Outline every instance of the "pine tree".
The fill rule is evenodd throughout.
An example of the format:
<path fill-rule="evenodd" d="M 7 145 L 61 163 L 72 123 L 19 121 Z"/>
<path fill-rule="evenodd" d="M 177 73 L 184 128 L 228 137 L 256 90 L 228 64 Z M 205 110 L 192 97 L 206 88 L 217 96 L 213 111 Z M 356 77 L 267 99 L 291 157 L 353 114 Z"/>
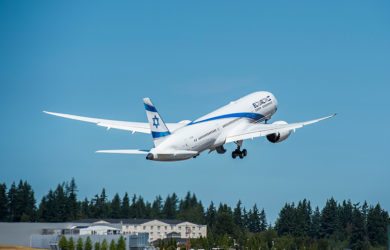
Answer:
<path fill-rule="evenodd" d="M 67 214 L 68 214 L 67 221 L 71 221 L 76 219 L 78 218 L 79 210 L 79 204 L 77 201 L 77 186 L 73 177 L 69 185 L 66 186 L 67 200 L 67 209 L 69 210 Z"/>
<path fill-rule="evenodd" d="M 65 236 L 62 236 L 59 241 L 59 248 L 62 250 L 64 250 L 68 249 L 68 242 Z"/>
<path fill-rule="evenodd" d="M 106 239 L 103 239 L 101 246 L 101 250 L 108 250 L 108 244 Z"/>
<path fill-rule="evenodd" d="M 261 231 L 260 224 L 260 215 L 256 204 L 254 204 L 253 208 L 249 213 L 249 228 L 250 232 L 257 233 Z"/>
<path fill-rule="evenodd" d="M 223 235 L 227 234 L 231 236 L 233 236 L 235 232 L 235 227 L 233 219 L 233 214 L 230 207 L 229 207 L 225 204 L 220 204 L 220 205 L 217 212 L 216 218 L 215 229 L 215 233 L 218 235 Z"/>
<path fill-rule="evenodd" d="M 364 218 L 362 214 L 359 209 L 356 206 L 353 210 L 352 219 L 352 228 L 350 240 L 350 247 L 353 249 L 362 249 L 364 244 Z"/>
<path fill-rule="evenodd" d="M 76 248 L 78 250 L 83 250 L 84 245 L 83 242 L 82 238 L 80 236 L 77 241 Z"/>
<path fill-rule="evenodd" d="M 15 182 L 13 182 L 9 190 L 8 191 L 8 197 L 9 215 L 9 221 L 17 221 L 15 220 L 16 214 L 16 198 L 17 192 Z"/>
<path fill-rule="evenodd" d="M 314 239 L 319 239 L 320 237 L 320 226 L 321 214 L 319 210 L 318 206 L 317 206 L 312 216 L 311 217 L 311 223 L 309 236 Z"/>
<path fill-rule="evenodd" d="M 292 204 L 286 203 L 279 213 L 279 217 L 276 221 L 275 228 L 278 233 L 279 236 L 287 235 L 291 235 L 294 231 L 295 215 L 295 208 L 293 202 Z"/>
<path fill-rule="evenodd" d="M 100 250 L 101 249 L 100 244 L 100 242 L 95 242 L 94 246 L 94 250 Z"/>
<path fill-rule="evenodd" d="M 67 249 L 70 250 L 74 250 L 75 248 L 73 237 L 70 237 L 68 240 L 68 245 Z"/>
<path fill-rule="evenodd" d="M 259 216 L 260 225 L 259 226 L 260 232 L 265 231 L 267 228 L 267 224 L 266 215 L 264 209 L 265 208 L 263 208 L 260 213 Z"/>
<path fill-rule="evenodd" d="M 7 190 L 5 182 L 4 184 L 0 184 L 0 221 L 7 221 L 8 217 L 8 203 Z"/>
<path fill-rule="evenodd" d="M 123 198 L 121 206 L 121 218 L 130 218 L 130 204 L 129 206 L 130 201 L 128 195 L 128 193 L 126 192 Z"/>
<path fill-rule="evenodd" d="M 109 250 L 116 250 L 116 244 L 114 240 L 115 239 L 112 239 L 110 245 L 109 246 Z"/>
<path fill-rule="evenodd" d="M 384 245 L 385 245 L 387 241 L 386 230 L 387 225 L 389 222 L 389 217 L 387 212 L 383 211 L 378 203 L 375 207 L 370 207 L 368 211 L 367 218 L 367 225 L 368 237 L 370 242 L 373 246 Z"/>
<path fill-rule="evenodd" d="M 121 235 L 119 239 L 118 238 L 117 248 L 115 249 L 120 250 L 126 250 L 126 243 L 122 235 Z"/>
<path fill-rule="evenodd" d="M 84 250 L 92 250 L 92 242 L 90 237 L 88 236 L 86 239 L 85 243 Z"/>
<path fill-rule="evenodd" d="M 209 208 L 207 209 L 205 217 L 206 217 L 206 222 L 209 229 L 209 230 L 213 231 L 215 227 L 216 221 L 216 210 L 214 205 L 213 202 L 211 202 Z"/>
<path fill-rule="evenodd" d="M 109 218 L 117 218 L 115 219 L 121 218 L 121 201 L 118 193 L 116 193 L 111 203 L 110 214 Z"/>
<path fill-rule="evenodd" d="M 234 210 L 234 223 L 241 229 L 245 228 L 244 227 L 242 213 L 241 204 L 242 206 L 241 200 L 239 200 L 237 204 L 235 209 Z"/>
<path fill-rule="evenodd" d="M 320 228 L 321 237 L 328 238 L 337 232 L 338 232 L 339 228 L 340 228 L 339 224 L 338 209 L 336 201 L 332 198 L 328 200 L 327 201 L 321 213 Z"/>
<path fill-rule="evenodd" d="M 152 206 L 151 213 L 151 218 L 161 218 L 162 209 L 163 207 L 162 200 L 163 200 L 161 196 L 159 194 L 155 199 Z"/>

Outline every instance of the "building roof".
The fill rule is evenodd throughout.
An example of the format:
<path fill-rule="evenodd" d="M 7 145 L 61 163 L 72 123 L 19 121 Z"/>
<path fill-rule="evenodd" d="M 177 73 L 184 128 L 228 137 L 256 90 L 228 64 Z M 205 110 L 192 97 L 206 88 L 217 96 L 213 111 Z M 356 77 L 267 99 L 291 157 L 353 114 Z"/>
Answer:
<path fill-rule="evenodd" d="M 73 221 L 71 222 L 76 223 L 99 223 L 97 222 L 106 223 L 104 222 L 111 224 L 133 224 L 137 225 L 146 223 L 152 221 L 156 220 L 168 224 L 172 225 L 176 225 L 187 221 L 174 220 L 162 219 L 138 219 L 134 218 L 136 219 L 84 219 Z"/>

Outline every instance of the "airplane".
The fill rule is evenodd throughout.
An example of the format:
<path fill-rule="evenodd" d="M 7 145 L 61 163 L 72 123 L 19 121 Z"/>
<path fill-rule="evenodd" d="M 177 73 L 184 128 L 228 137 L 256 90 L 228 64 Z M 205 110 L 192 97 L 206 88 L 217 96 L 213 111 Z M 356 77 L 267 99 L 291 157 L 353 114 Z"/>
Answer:
<path fill-rule="evenodd" d="M 224 144 L 233 142 L 238 146 L 231 154 L 233 159 L 238 157 L 242 159 L 247 155 L 247 149 L 241 149 L 244 140 L 265 136 L 270 143 L 279 143 L 287 139 L 291 134 L 291 132 L 306 125 L 312 124 L 327 119 L 332 118 L 335 114 L 318 119 L 302 122 L 288 124 L 286 121 L 276 121 L 270 124 L 268 122 L 278 109 L 278 101 L 272 93 L 265 91 L 259 91 L 247 95 L 193 121 L 188 120 L 184 120 L 177 123 L 165 123 L 155 107 L 149 98 L 144 98 L 143 100 L 148 122 L 133 122 L 110 120 L 43 111 L 48 114 L 61 117 L 93 123 L 103 127 L 129 131 L 150 134 L 151 132 L 155 147 L 148 149 L 134 149 L 100 150 L 95 152 L 100 153 L 133 154 L 145 154 L 147 160 L 160 161 L 179 161 L 197 157 L 202 152 L 206 150 L 215 151 L 219 154 L 224 154 L 226 151 Z"/>

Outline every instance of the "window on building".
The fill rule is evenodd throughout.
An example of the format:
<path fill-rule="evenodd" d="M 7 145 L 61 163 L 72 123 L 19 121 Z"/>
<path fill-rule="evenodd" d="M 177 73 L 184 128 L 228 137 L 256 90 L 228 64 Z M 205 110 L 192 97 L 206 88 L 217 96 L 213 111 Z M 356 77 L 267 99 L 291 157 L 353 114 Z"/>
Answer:
<path fill-rule="evenodd" d="M 171 230 L 174 230 L 174 226 L 171 226 Z"/>
<path fill-rule="evenodd" d="M 165 230 L 167 230 L 167 226 L 165 226 Z"/>
<path fill-rule="evenodd" d="M 181 226 L 179 226 L 178 229 L 181 230 Z"/>
<path fill-rule="evenodd" d="M 153 226 L 150 226 L 150 229 L 153 230 Z"/>
<path fill-rule="evenodd" d="M 192 236 L 195 237 L 195 233 L 192 233 Z"/>
<path fill-rule="evenodd" d="M 160 230 L 160 226 L 158 226 L 157 229 Z"/>
<path fill-rule="evenodd" d="M 146 230 L 146 226 L 143 226 L 143 230 Z"/>
<path fill-rule="evenodd" d="M 195 230 L 195 226 L 193 226 L 192 228 L 193 232 Z"/>
<path fill-rule="evenodd" d="M 137 226 L 134 226 L 134 229 L 137 230 Z"/>

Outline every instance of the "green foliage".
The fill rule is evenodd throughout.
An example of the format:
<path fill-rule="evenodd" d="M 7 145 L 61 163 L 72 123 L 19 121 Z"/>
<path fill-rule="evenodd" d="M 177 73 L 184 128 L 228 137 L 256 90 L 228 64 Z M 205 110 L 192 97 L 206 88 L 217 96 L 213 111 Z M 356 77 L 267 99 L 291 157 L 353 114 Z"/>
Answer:
<path fill-rule="evenodd" d="M 68 242 L 65 236 L 62 236 L 59 241 L 59 248 L 62 250 L 67 250 L 68 248 Z"/>
<path fill-rule="evenodd" d="M 280 211 L 274 227 L 268 224 L 265 211 L 255 204 L 248 211 L 239 200 L 234 209 L 221 202 L 217 210 L 212 201 L 205 211 L 201 201 L 197 199 L 195 194 L 188 192 L 183 199 L 179 199 L 175 193 L 167 196 L 164 201 L 161 196 L 157 196 L 153 202 L 144 201 L 143 197 L 133 194 L 131 200 L 127 192 L 122 198 L 116 193 L 112 200 L 108 200 L 104 187 L 100 194 L 96 194 L 93 199 L 77 200 L 77 186 L 73 178 L 71 181 L 57 185 L 56 189 L 50 191 L 42 198 L 38 210 L 35 205 L 34 191 L 27 182 L 21 180 L 18 184 L 12 183 L 8 190 L 5 184 L 0 184 L 0 221 L 30 221 L 53 222 L 67 221 L 83 218 L 152 218 L 184 220 L 200 224 L 206 224 L 208 228 L 207 238 L 191 239 L 192 247 L 208 249 L 219 246 L 241 248 L 270 248 L 274 246 L 288 248 L 352 248 L 356 249 L 381 248 L 385 247 L 387 242 L 386 227 L 389 222 L 389 214 L 378 205 L 370 206 L 365 202 L 361 206 L 354 204 L 349 200 L 338 203 L 332 198 L 328 200 L 322 210 L 317 207 L 312 211 L 311 202 L 305 199 L 296 203 L 286 203 Z M 108 249 L 107 241 L 101 243 L 100 249 Z M 75 248 L 82 249 L 84 244 L 81 239 L 81 248 L 78 240 Z M 69 241 L 65 248 L 72 249 L 71 245 Z M 168 248 L 168 242 L 163 242 L 164 247 Z M 86 242 L 85 248 L 91 248 Z M 122 248 L 114 243 L 115 248 Z"/>
<path fill-rule="evenodd" d="M 70 250 L 74 250 L 75 248 L 73 237 L 70 237 L 68 240 L 68 244 L 67 249 Z"/>
<path fill-rule="evenodd" d="M 76 249 L 79 250 L 83 250 L 84 245 L 83 242 L 82 238 L 80 237 L 79 237 L 76 244 Z"/>
<path fill-rule="evenodd" d="M 86 239 L 84 247 L 84 250 L 92 250 L 92 246 L 93 248 L 91 238 L 88 236 Z"/>
<path fill-rule="evenodd" d="M 100 250 L 101 249 L 100 242 L 95 242 L 94 246 L 94 250 Z"/>
<path fill-rule="evenodd" d="M 124 237 L 123 238 L 122 234 L 118 240 L 117 245 L 117 250 L 125 250 L 126 248 L 126 243 Z"/>
<path fill-rule="evenodd" d="M 114 240 L 112 239 L 109 246 L 109 250 L 116 250 L 117 248 L 117 246 Z"/>
<path fill-rule="evenodd" d="M 103 239 L 101 246 L 101 250 L 108 250 L 108 244 L 106 239 Z"/>
<path fill-rule="evenodd" d="M 0 184 L 0 221 L 7 221 L 8 217 L 8 198 L 6 192 L 7 190 L 5 182 L 4 184 Z"/>

